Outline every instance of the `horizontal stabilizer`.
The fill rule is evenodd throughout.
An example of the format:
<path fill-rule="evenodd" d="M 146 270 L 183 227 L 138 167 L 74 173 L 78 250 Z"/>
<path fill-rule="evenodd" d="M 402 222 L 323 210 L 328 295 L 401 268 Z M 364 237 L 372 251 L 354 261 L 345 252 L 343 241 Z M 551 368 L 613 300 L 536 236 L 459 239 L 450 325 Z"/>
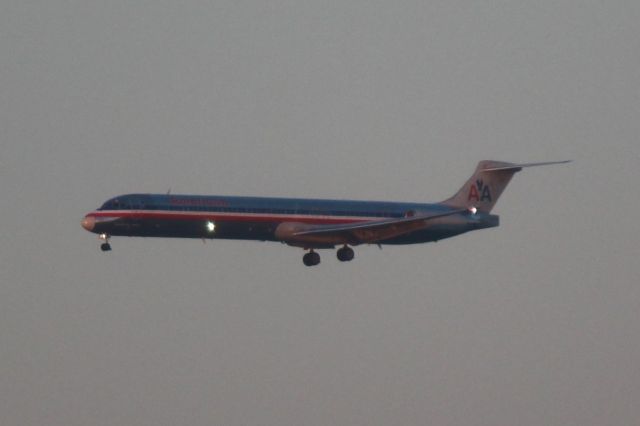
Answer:
<path fill-rule="evenodd" d="M 522 168 L 538 166 L 558 164 L 562 164 L 571 162 L 571 160 L 562 160 L 564 161 L 542 162 L 535 163 L 513 164 L 509 164 L 504 166 L 484 168 L 481 171 L 485 172 L 490 171 L 518 171 L 522 169 Z"/>
<path fill-rule="evenodd" d="M 479 212 L 489 213 L 495 204 L 514 174 L 527 167 L 560 164 L 571 162 L 570 160 L 519 164 L 489 160 L 485 160 L 479 162 L 474 173 L 456 194 L 442 203 L 453 208 L 473 207 L 477 208 Z"/>

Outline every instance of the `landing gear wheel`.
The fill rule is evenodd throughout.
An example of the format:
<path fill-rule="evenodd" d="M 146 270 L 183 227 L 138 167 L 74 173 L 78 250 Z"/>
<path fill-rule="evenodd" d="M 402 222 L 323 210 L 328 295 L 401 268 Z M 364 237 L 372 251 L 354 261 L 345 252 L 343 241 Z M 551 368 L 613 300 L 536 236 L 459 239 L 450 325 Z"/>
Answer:
<path fill-rule="evenodd" d="M 305 266 L 314 266 L 319 264 L 320 262 L 320 255 L 314 251 L 310 251 L 310 252 L 305 254 L 303 257 L 303 262 Z"/>
<path fill-rule="evenodd" d="M 353 249 L 352 249 L 346 245 L 345 245 L 337 251 L 337 258 L 342 262 L 351 261 L 354 257 L 354 253 Z"/>
<path fill-rule="evenodd" d="M 110 237 L 108 234 L 104 233 L 99 235 L 99 239 L 103 241 L 104 242 L 100 245 L 100 249 L 104 252 L 109 251 L 111 251 L 111 247 L 109 243 L 109 239 Z"/>

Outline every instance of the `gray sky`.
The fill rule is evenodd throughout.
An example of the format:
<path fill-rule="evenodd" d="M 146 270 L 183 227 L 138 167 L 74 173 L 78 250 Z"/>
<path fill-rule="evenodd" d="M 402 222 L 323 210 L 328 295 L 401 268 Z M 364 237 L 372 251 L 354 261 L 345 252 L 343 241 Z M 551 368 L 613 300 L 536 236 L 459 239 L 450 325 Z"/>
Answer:
<path fill-rule="evenodd" d="M 4 1 L 0 3 L 0 419 L 1 425 L 376 425 L 632 425 L 640 419 L 640 227 L 638 223 L 640 171 L 640 4 L 636 1 L 241 1 Z M 114 238 L 114 252 L 101 254 L 96 237 L 80 228 L 80 218 L 107 198 L 127 191 L 346 198 L 436 202 L 454 193 L 481 159 L 530 162 L 574 158 L 571 165 L 526 170 L 516 176 L 496 207 L 503 225 L 434 244 L 392 248 L 358 247 L 352 264 L 340 264 L 331 252 L 323 252 L 323 264 L 310 270 L 301 264 L 302 251 L 272 243 Z"/>

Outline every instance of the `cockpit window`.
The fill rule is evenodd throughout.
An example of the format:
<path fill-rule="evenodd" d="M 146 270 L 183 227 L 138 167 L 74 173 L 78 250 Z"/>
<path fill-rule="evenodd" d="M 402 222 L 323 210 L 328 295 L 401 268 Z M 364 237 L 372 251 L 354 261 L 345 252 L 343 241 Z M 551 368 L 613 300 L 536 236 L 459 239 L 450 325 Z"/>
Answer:
<path fill-rule="evenodd" d="M 122 195 L 108 200 L 101 206 L 99 210 L 125 210 L 136 209 L 136 210 L 148 208 L 151 203 L 150 197 L 145 194 L 131 194 L 127 195 Z"/>
<path fill-rule="evenodd" d="M 109 200 L 104 203 L 100 210 L 117 210 L 125 208 L 125 203 L 119 198 L 114 198 Z"/>

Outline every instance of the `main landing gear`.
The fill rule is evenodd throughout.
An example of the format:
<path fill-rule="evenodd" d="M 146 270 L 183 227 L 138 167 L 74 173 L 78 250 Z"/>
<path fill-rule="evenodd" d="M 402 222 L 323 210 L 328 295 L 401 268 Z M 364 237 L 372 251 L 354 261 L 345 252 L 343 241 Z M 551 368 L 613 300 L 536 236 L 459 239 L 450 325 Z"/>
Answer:
<path fill-rule="evenodd" d="M 353 260 L 354 256 L 354 252 L 351 248 L 346 245 L 345 245 L 337 251 L 337 257 L 339 261 L 344 262 Z"/>
<path fill-rule="evenodd" d="M 104 252 L 113 250 L 112 249 L 111 246 L 109 242 L 109 235 L 105 234 L 100 234 L 99 236 L 100 240 L 105 241 L 100 245 L 100 249 Z"/>
<path fill-rule="evenodd" d="M 303 262 L 305 266 L 314 266 L 319 264 L 320 262 L 320 255 L 312 250 L 311 250 L 303 256 Z"/>
<path fill-rule="evenodd" d="M 337 251 L 337 258 L 342 262 L 352 261 L 354 257 L 354 253 L 353 249 L 346 245 L 345 245 Z M 303 256 L 303 261 L 304 265 L 309 266 L 314 266 L 320 264 L 320 255 L 312 249 Z"/>

